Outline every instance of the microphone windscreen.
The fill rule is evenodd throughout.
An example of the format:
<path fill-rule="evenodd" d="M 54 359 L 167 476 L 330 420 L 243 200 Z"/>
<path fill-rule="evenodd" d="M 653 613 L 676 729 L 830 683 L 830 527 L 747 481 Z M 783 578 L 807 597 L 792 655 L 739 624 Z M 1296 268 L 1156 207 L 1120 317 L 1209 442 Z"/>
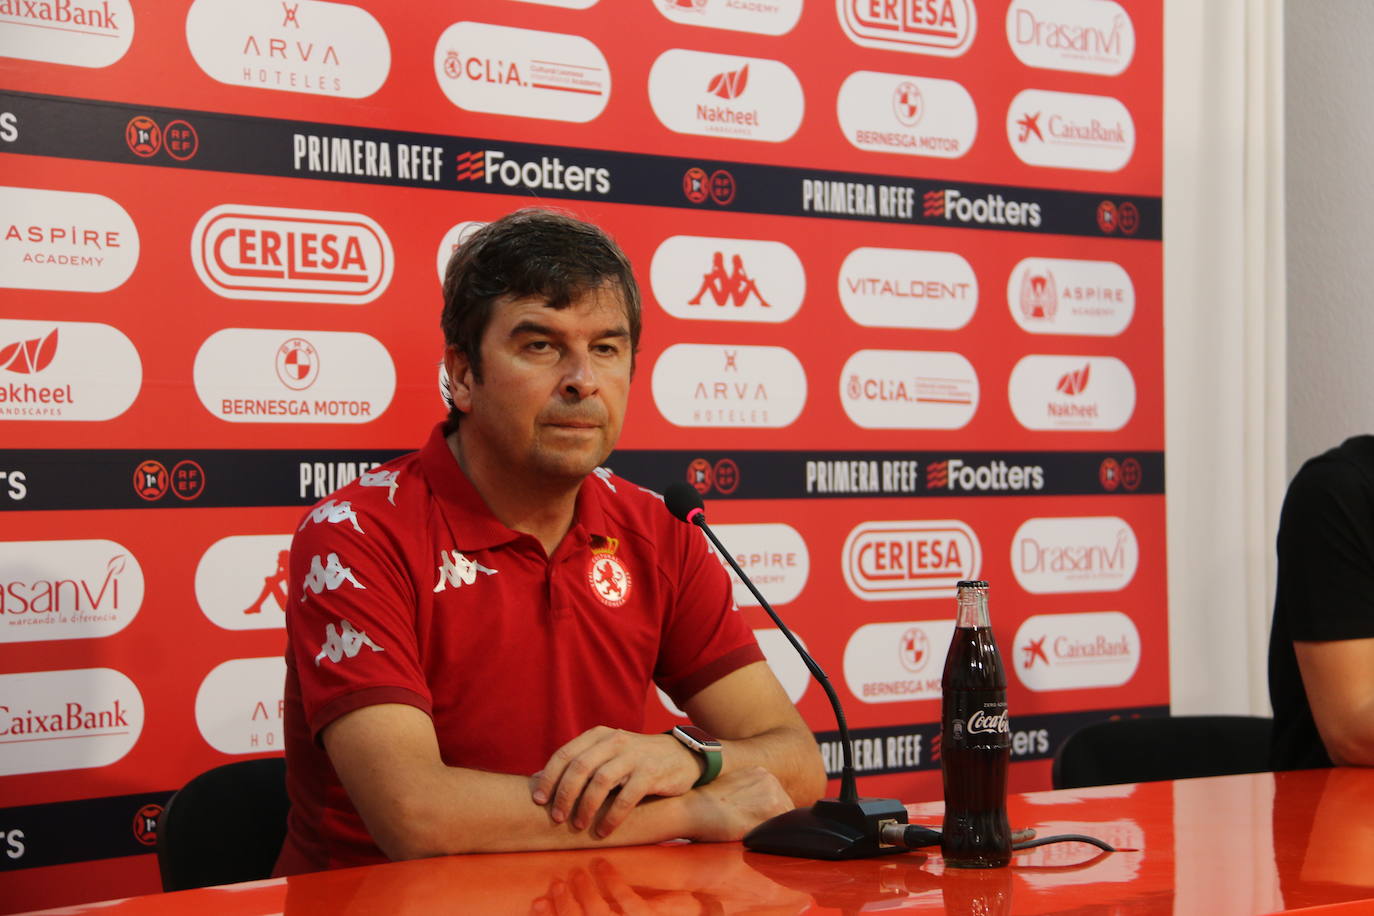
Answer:
<path fill-rule="evenodd" d="M 664 500 L 669 511 L 677 518 L 685 522 L 691 523 L 690 516 L 694 509 L 704 511 L 704 503 L 700 493 L 690 484 L 678 481 L 668 486 L 664 492 Z"/>

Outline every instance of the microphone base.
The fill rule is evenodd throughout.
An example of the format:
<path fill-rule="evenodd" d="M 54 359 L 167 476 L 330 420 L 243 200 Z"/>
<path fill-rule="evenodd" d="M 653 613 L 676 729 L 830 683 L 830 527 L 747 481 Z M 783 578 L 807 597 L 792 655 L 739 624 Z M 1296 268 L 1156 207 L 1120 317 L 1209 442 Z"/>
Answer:
<path fill-rule="evenodd" d="M 758 825 L 744 837 L 743 845 L 751 851 L 802 858 L 837 860 L 865 858 L 904 852 L 902 847 L 884 843 L 880 839 L 881 826 L 888 821 L 906 825 L 908 818 L 905 806 L 896 799 L 860 798 L 851 803 L 837 799 L 822 799 L 809 808 L 800 808 L 774 817 Z"/>

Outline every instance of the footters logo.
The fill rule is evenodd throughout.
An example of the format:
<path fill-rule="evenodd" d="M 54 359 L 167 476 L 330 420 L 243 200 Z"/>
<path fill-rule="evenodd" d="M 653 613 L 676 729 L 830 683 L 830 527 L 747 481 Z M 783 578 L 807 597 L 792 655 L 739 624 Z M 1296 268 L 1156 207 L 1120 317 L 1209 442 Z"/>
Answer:
<path fill-rule="evenodd" d="M 1140 663 L 1141 643 L 1137 628 L 1128 616 L 1119 611 L 1033 615 L 1020 626 L 1013 641 L 1014 669 L 1018 678 L 1028 689 L 1038 692 L 1057 690 L 1116 687 L 1126 683 L 1132 679 Z"/>
<path fill-rule="evenodd" d="M 537 160 L 521 160 L 510 158 L 505 151 L 492 149 L 464 151 L 456 156 L 456 181 L 461 182 L 478 182 L 486 186 L 534 190 L 545 190 L 606 195 L 611 191 L 611 172 L 608 168 L 563 163 L 561 157 L 542 156 Z"/>
<path fill-rule="evenodd" d="M 923 216 L 928 220 L 941 220 L 966 224 L 1020 226 L 1038 228 L 1043 221 L 1039 202 L 1009 201 L 996 192 L 979 198 L 966 197 L 959 189 L 947 188 L 925 192 L 923 196 Z"/>

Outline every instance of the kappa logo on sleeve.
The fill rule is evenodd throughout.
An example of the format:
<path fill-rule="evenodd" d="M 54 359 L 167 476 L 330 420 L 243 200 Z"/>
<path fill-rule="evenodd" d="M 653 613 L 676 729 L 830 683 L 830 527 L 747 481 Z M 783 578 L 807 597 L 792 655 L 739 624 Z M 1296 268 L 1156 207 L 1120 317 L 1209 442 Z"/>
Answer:
<path fill-rule="evenodd" d="M 332 622 L 326 625 L 325 640 L 320 651 L 314 660 L 317 667 L 326 657 L 330 662 L 338 663 L 344 658 L 355 658 L 365 645 L 375 652 L 384 652 L 383 648 L 377 645 L 365 632 L 357 630 L 349 620 L 343 620 L 341 633 Z"/>
<path fill-rule="evenodd" d="M 358 523 L 357 514 L 348 500 L 337 501 L 332 498 L 314 507 L 300 525 L 298 531 L 303 530 L 307 524 L 316 524 L 325 523 L 336 524 L 347 520 L 357 532 L 361 534 L 365 533 Z"/>
<path fill-rule="evenodd" d="M 399 486 L 399 471 L 386 471 L 363 472 L 359 479 L 359 485 L 370 487 L 389 487 L 388 502 L 395 506 L 394 499 Z"/>
<path fill-rule="evenodd" d="M 444 591 L 446 587 L 451 586 L 456 589 L 463 585 L 470 585 L 474 583 L 479 572 L 489 576 L 498 572 L 468 558 L 455 549 L 447 552 L 440 551 L 440 564 L 438 568 L 438 581 L 432 592 L 436 593 Z"/>
<path fill-rule="evenodd" d="M 338 588 L 346 581 L 350 583 L 356 588 L 366 590 L 355 577 L 350 568 L 343 566 L 335 552 L 330 552 L 322 565 L 320 555 L 313 556 L 311 560 L 311 568 L 304 581 L 301 601 L 307 600 L 310 592 L 321 594 L 326 590 L 332 591 Z"/>
<path fill-rule="evenodd" d="M 613 493 L 617 492 L 616 487 L 612 481 L 613 472 L 609 468 L 601 467 L 596 467 L 593 471 L 594 475 Z"/>

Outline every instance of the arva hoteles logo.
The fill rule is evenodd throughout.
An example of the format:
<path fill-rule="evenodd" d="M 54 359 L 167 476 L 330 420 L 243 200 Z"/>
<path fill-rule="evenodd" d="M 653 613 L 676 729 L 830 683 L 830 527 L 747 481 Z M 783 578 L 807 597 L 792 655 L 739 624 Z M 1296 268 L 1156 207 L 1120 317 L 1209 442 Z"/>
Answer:
<path fill-rule="evenodd" d="M 141 390 L 142 370 L 139 355 L 127 337 L 109 325 L 80 322 L 51 322 L 0 319 L 0 420 L 105 421 L 126 412 Z"/>
<path fill-rule="evenodd" d="M 195 702 L 195 717 L 200 734 L 210 746 L 223 753 L 236 755 L 259 753 L 280 749 L 283 743 L 283 685 L 285 677 L 285 665 L 282 656 L 259 658 L 236 658 L 221 663 L 207 674 L 197 691 Z"/>
<path fill-rule="evenodd" d="M 672 48 L 655 61 L 649 76 L 650 103 L 662 125 L 675 132 L 771 142 L 788 140 L 800 126 L 805 107 L 802 86 L 790 67 L 776 60 L 738 57 Z"/>
<path fill-rule="evenodd" d="M 135 29 L 134 15 L 129 0 L 0 0 L 0 56 L 92 68 L 107 67 L 121 59 L 130 47 Z"/>
<path fill-rule="evenodd" d="M 654 400 L 662 416 L 675 426 L 779 428 L 790 425 L 800 415 L 807 398 L 807 384 L 804 368 L 795 355 L 785 348 L 768 346 L 673 344 L 661 354 L 653 369 L 651 385 Z"/>

